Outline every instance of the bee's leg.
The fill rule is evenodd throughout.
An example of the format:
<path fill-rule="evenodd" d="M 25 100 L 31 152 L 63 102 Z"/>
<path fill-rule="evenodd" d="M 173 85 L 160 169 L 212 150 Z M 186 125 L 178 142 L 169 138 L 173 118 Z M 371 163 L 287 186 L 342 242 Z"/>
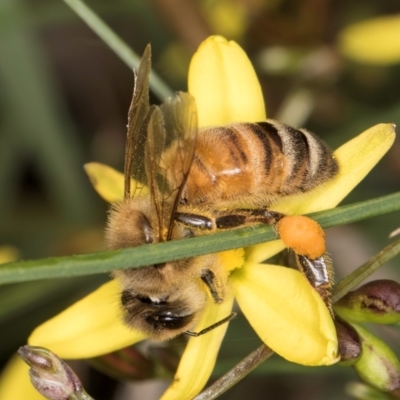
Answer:
<path fill-rule="evenodd" d="M 214 272 L 209 269 L 202 269 L 200 277 L 209 289 L 211 295 L 213 299 L 216 304 L 222 303 L 224 299 L 224 287 L 218 280 L 214 273 Z"/>
<path fill-rule="evenodd" d="M 330 257 L 326 253 L 320 257 L 315 259 L 310 259 L 309 257 L 295 253 L 296 262 L 299 269 L 306 277 L 312 286 L 319 294 L 327 306 L 333 318 L 334 316 L 331 299 L 331 291 L 333 286 L 334 274 Z"/>
<path fill-rule="evenodd" d="M 261 223 L 275 226 L 279 220 L 286 216 L 284 214 L 266 209 L 236 209 L 235 214 L 231 214 L 220 216 L 215 219 L 215 224 L 217 229 L 229 229 L 238 227 L 244 225 L 250 224 Z"/>
<path fill-rule="evenodd" d="M 250 224 L 261 223 L 276 226 L 279 221 L 287 215 L 266 209 L 235 209 L 234 213 L 222 215 L 219 211 L 212 218 L 202 215 L 187 213 L 176 213 L 175 220 L 191 228 L 211 231 L 236 228 Z M 331 291 L 333 284 L 333 270 L 330 258 L 325 254 L 315 258 L 302 254 L 302 250 L 296 249 L 294 251 L 298 268 L 306 277 L 310 284 L 319 294 L 324 301 L 330 312 L 333 318 L 331 296 Z M 205 274 L 202 279 L 208 287 L 215 302 L 219 303 L 219 297 L 216 283 L 212 276 Z"/>
<path fill-rule="evenodd" d="M 206 230 L 211 230 L 215 229 L 213 219 L 203 215 L 188 213 L 176 212 L 175 217 L 174 217 L 176 221 L 188 227 L 193 229 Z"/>
<path fill-rule="evenodd" d="M 311 285 L 319 294 L 325 303 L 333 318 L 334 316 L 331 299 L 331 292 L 334 281 L 334 273 L 331 260 L 326 253 L 322 254 L 318 257 L 312 258 L 309 255 L 301 254 L 303 252 L 297 248 L 294 252 L 298 269 L 304 274 Z M 275 225 L 283 218 L 287 216 L 284 214 L 272 211 L 261 209 L 254 210 L 248 210 L 249 219 L 255 222 L 265 223 Z M 318 225 L 315 221 L 308 219 L 308 221 L 313 222 L 313 226 Z"/>
<path fill-rule="evenodd" d="M 265 209 L 238 209 L 233 213 L 222 215 L 219 213 L 211 218 L 207 216 L 203 215 L 188 213 L 177 212 L 175 216 L 175 220 L 180 223 L 193 229 L 206 230 L 213 230 L 238 228 L 238 227 L 250 224 L 261 223 L 270 225 L 274 225 L 285 216 L 285 214 Z"/>
<path fill-rule="evenodd" d="M 250 224 L 261 223 L 276 226 L 278 222 L 287 215 L 266 209 L 236 209 L 230 214 L 221 215 L 219 212 L 212 218 L 202 215 L 187 213 L 177 213 L 176 217 L 176 221 L 194 229 L 209 230 L 231 229 Z M 311 258 L 297 249 L 295 251 L 296 262 L 299 269 L 306 277 L 314 289 L 319 293 L 333 316 L 331 300 L 331 291 L 333 284 L 333 271 L 329 257 L 325 254 L 315 258 Z M 202 278 L 209 288 L 216 302 L 217 301 L 213 294 L 212 284 Z"/>

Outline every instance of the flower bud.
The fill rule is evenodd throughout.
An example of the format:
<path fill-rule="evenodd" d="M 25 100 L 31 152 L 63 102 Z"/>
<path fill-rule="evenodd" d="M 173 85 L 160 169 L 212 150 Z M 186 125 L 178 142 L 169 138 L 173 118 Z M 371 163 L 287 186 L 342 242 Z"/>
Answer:
<path fill-rule="evenodd" d="M 53 400 L 67 400 L 71 398 L 78 399 L 92 399 L 85 392 L 81 383 L 70 367 L 53 353 L 45 348 L 25 345 L 18 350 L 20 357 L 31 367 L 29 373 L 32 384 L 38 392 L 48 399 Z"/>
<path fill-rule="evenodd" d="M 362 349 L 361 340 L 356 330 L 349 324 L 347 322 L 337 318 L 335 321 L 335 325 L 338 339 L 338 347 L 339 353 L 341 357 L 340 361 L 340 365 L 345 366 L 352 365 L 359 360 L 362 353 Z"/>
<path fill-rule="evenodd" d="M 363 381 L 376 388 L 385 392 L 397 392 L 400 388 L 400 365 L 399 361 L 394 353 L 384 342 L 373 335 L 367 330 L 359 325 L 353 324 L 362 341 L 362 354 L 359 360 L 353 366 L 355 370 Z"/>
<path fill-rule="evenodd" d="M 334 305 L 334 311 L 342 318 L 356 322 L 371 322 L 381 324 L 391 324 L 400 321 L 400 284 L 394 281 L 388 280 L 376 280 L 366 284 L 354 291 L 348 293 Z"/>

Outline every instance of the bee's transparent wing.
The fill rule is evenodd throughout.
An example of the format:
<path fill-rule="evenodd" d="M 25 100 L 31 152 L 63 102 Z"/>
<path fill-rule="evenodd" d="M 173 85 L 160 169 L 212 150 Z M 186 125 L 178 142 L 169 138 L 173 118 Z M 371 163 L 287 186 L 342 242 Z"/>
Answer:
<path fill-rule="evenodd" d="M 158 228 L 160 241 L 168 240 L 171 236 L 175 212 L 178 206 L 181 194 L 187 178 L 193 158 L 196 143 L 197 129 L 197 112 L 194 98 L 189 93 L 179 92 L 175 97 L 167 99 L 160 107 L 156 107 L 151 114 L 146 145 L 146 170 L 152 198 L 156 211 L 155 215 L 156 221 L 152 221 L 154 230 Z"/>
<path fill-rule="evenodd" d="M 141 59 L 137 74 L 135 74 L 135 82 L 132 100 L 128 114 L 127 134 L 125 152 L 124 177 L 124 199 L 131 197 L 132 192 L 135 193 L 140 189 L 138 182 L 144 182 L 146 178 L 145 169 L 145 145 L 147 133 L 147 127 L 150 116 L 149 95 L 149 77 L 151 69 L 151 46 L 147 45 Z M 131 188 L 131 177 L 134 177 L 136 184 L 136 188 Z"/>

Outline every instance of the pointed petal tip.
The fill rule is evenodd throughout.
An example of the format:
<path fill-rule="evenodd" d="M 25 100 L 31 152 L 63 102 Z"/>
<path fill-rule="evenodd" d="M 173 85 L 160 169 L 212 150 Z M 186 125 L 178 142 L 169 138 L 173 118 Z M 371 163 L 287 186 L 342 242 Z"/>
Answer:
<path fill-rule="evenodd" d="M 108 166 L 104 164 L 95 162 L 92 162 L 84 164 L 84 169 L 89 178 L 91 183 L 93 187 L 96 191 L 103 199 L 109 203 L 112 203 L 120 201 L 123 199 L 123 193 L 124 181 L 123 174 Z"/>
<path fill-rule="evenodd" d="M 375 166 L 391 147 L 396 137 L 395 126 L 393 123 L 380 123 L 366 130 L 345 143 L 334 152 L 334 156 L 337 160 L 339 165 L 339 172 L 334 178 L 327 182 L 304 194 L 288 196 L 275 204 L 274 203 L 273 209 L 280 212 L 292 214 L 303 214 L 330 209 L 337 206 L 364 178 Z"/>
<path fill-rule="evenodd" d="M 192 58 L 189 70 L 188 84 L 190 93 L 195 97 L 198 108 L 199 127 L 225 125 L 237 122 L 258 122 L 266 119 L 265 107 L 261 87 L 253 67 L 245 52 L 236 42 L 227 40 L 220 36 L 211 36 L 202 43 Z"/>
<path fill-rule="evenodd" d="M 277 353 L 289 361 L 310 366 L 329 365 L 338 361 L 338 344 L 335 327 L 329 312 L 321 297 L 313 290 L 305 277 L 298 271 L 279 266 L 251 263 L 247 262 L 243 268 L 232 273 L 231 278 L 235 296 L 243 312 L 264 343 Z"/>

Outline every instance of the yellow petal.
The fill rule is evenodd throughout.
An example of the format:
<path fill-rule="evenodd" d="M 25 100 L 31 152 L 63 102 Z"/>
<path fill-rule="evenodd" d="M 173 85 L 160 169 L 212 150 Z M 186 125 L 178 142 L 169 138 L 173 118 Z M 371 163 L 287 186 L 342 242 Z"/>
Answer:
<path fill-rule="evenodd" d="M 226 323 L 199 337 L 194 337 L 190 338 L 187 345 L 174 378 L 173 382 L 162 397 L 162 400 L 169 400 L 192 399 L 195 395 L 199 393 L 207 382 L 212 372 L 221 343 L 227 329 L 229 323 Z M 217 305 L 209 300 L 207 307 L 195 329 L 198 332 L 230 315 L 232 309 L 233 299 L 232 295 L 228 294 L 225 300 L 222 304 Z"/>
<path fill-rule="evenodd" d="M 390 148 L 394 141 L 395 137 L 394 125 L 390 124 L 378 124 L 362 133 L 353 139 L 347 142 L 335 151 L 333 155 L 337 158 L 339 165 L 339 173 L 335 178 L 328 182 L 307 193 L 288 197 L 272 205 L 271 209 L 284 213 L 300 215 L 332 208 L 338 205 L 370 171 L 378 162 Z M 284 246 L 281 241 L 275 241 L 262 244 L 246 249 L 246 258 L 250 261 L 259 262 L 268 258 L 282 250 Z"/>
<path fill-rule="evenodd" d="M 241 309 L 248 320 L 257 333 L 267 346 L 289 361 L 311 366 L 320 365 L 329 365 L 338 361 L 337 348 L 338 344 L 334 324 L 327 308 L 321 298 L 300 272 L 284 267 L 264 264 L 246 263 L 242 269 L 234 271 L 231 276 L 234 293 Z"/>
<path fill-rule="evenodd" d="M 212 36 L 205 40 L 194 55 L 190 64 L 188 84 L 189 92 L 195 97 L 198 110 L 198 121 L 200 127 L 229 124 L 236 122 L 254 122 L 266 120 L 265 107 L 261 88 L 252 65 L 244 51 L 234 41 L 228 41 L 220 36 Z"/>
<path fill-rule="evenodd" d="M 93 162 L 84 165 L 84 168 L 94 188 L 103 199 L 110 203 L 121 201 L 123 199 L 124 191 L 124 175 L 118 171 L 104 164 Z M 142 185 L 137 185 L 135 180 L 131 179 L 131 196 L 142 195 L 148 194 L 148 189 Z"/>
<path fill-rule="evenodd" d="M 398 15 L 380 17 L 349 25 L 341 31 L 338 37 L 338 48 L 347 57 L 361 62 L 378 65 L 390 65 L 400 62 L 400 15 Z"/>
<path fill-rule="evenodd" d="M 119 309 L 120 288 L 118 283 L 114 280 L 103 285 L 98 289 L 51 319 L 36 328 L 28 339 L 29 345 L 46 347 L 62 358 L 90 358 L 114 351 L 140 341 L 146 337 L 143 333 L 129 329 L 122 321 Z"/>
<path fill-rule="evenodd" d="M 0 399 L 5 400 L 43 400 L 45 399 L 33 386 L 30 381 L 28 371 L 30 367 L 18 356 L 16 354 L 8 363 L 4 369 L 0 378 Z"/>
<path fill-rule="evenodd" d="M 254 262 L 258 263 L 266 260 L 285 249 L 285 245 L 283 243 L 281 239 L 272 241 L 251 246 L 245 248 L 245 256 L 246 260 L 250 262 Z"/>

